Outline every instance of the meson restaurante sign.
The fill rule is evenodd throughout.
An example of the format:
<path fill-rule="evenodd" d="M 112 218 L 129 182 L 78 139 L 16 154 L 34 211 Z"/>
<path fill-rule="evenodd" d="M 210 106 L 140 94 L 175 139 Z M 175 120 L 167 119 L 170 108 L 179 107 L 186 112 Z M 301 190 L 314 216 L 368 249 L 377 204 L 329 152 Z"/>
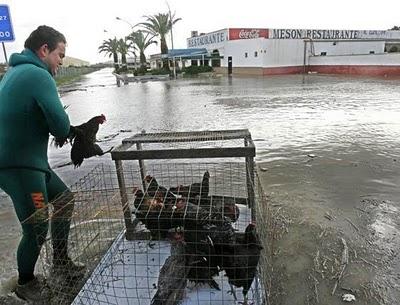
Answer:
<path fill-rule="evenodd" d="M 255 39 L 259 38 L 272 39 L 306 39 L 306 38 L 318 40 L 319 39 L 324 40 L 335 39 L 333 40 L 347 39 L 351 40 L 362 39 L 380 39 L 391 38 L 390 33 L 392 31 L 377 30 L 379 31 L 367 30 L 343 30 L 293 29 L 277 29 L 255 28 L 230 28 L 193 37 L 187 39 L 187 44 L 188 48 L 195 48 L 208 47 L 211 45 L 216 48 L 218 44 L 222 44 L 229 40 L 246 39 Z"/>
<path fill-rule="evenodd" d="M 276 39 L 302 39 L 306 38 L 315 39 L 354 39 L 377 38 L 384 38 L 386 35 L 386 31 L 381 31 L 347 30 L 321 30 L 299 29 L 270 29 L 270 33 L 269 38 Z"/>

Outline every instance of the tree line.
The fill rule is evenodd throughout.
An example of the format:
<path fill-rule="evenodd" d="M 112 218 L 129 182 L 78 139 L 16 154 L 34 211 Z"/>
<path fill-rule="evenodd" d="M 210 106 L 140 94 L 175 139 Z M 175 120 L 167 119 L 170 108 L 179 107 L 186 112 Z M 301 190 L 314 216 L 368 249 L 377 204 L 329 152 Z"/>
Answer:
<path fill-rule="evenodd" d="M 136 57 L 138 51 L 139 55 L 140 69 L 145 70 L 146 68 L 146 60 L 145 51 L 151 44 L 158 44 L 157 38 L 159 41 L 161 54 L 168 54 L 168 47 L 166 37 L 171 31 L 174 24 L 182 19 L 180 18 L 175 18 L 175 13 L 172 15 L 170 11 L 167 13 L 160 13 L 153 15 L 144 16 L 145 21 L 138 23 L 132 27 L 132 32 L 124 38 L 118 38 L 116 37 L 104 40 L 98 49 L 99 53 L 104 53 L 109 57 L 113 57 L 114 67 L 116 72 L 127 69 L 127 55 L 132 54 L 135 58 L 135 67 L 136 65 Z M 163 69 L 169 70 L 168 58 L 163 59 Z M 119 55 L 121 56 L 121 69 L 118 63 Z"/>

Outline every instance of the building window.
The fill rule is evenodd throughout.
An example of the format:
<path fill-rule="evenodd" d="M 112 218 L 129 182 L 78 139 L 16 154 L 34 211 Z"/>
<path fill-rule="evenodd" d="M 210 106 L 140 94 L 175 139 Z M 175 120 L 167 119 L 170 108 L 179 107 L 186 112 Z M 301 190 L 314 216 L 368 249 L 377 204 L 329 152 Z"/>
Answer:
<path fill-rule="evenodd" d="M 254 53 L 254 57 L 258 57 L 258 52 L 256 50 Z"/>
<path fill-rule="evenodd" d="M 321 52 L 320 56 L 321 55 L 322 56 L 326 56 L 327 54 L 327 52 Z"/>
<path fill-rule="evenodd" d="M 248 57 L 248 53 L 246 51 L 244 56 L 245 56 L 246 59 Z"/>
<path fill-rule="evenodd" d="M 369 54 L 375 54 L 375 51 L 370 51 Z"/>

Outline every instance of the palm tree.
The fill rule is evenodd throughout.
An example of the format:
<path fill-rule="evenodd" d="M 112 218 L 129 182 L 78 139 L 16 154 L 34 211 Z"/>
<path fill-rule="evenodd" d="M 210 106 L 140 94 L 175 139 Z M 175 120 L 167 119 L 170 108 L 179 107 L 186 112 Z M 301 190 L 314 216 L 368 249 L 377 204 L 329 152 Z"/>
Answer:
<path fill-rule="evenodd" d="M 98 51 L 100 53 L 107 53 L 105 54 L 109 57 L 113 56 L 114 66 L 115 72 L 118 72 L 119 67 L 118 64 L 118 41 L 116 37 L 115 38 L 106 40 L 103 41 L 102 45 L 99 46 Z"/>
<path fill-rule="evenodd" d="M 155 36 L 147 32 L 145 36 L 143 32 L 144 31 L 138 30 L 140 31 L 135 31 L 131 33 L 128 37 L 132 42 L 135 47 L 139 50 L 139 56 L 141 67 L 143 69 L 146 65 L 146 57 L 144 53 L 145 49 L 154 43 L 157 44 L 157 42 L 153 39 Z"/>
<path fill-rule="evenodd" d="M 175 14 L 172 15 L 168 13 L 161 13 L 149 16 L 145 16 L 146 20 L 145 22 L 139 23 L 144 29 L 147 32 L 151 34 L 160 38 L 160 42 L 161 54 L 168 54 L 168 48 L 166 40 L 166 36 L 171 30 L 173 25 L 177 22 L 181 20 L 181 18 L 175 18 Z M 163 60 L 163 66 L 165 69 L 169 69 L 168 64 L 168 60 Z"/>
<path fill-rule="evenodd" d="M 128 37 L 127 37 L 123 39 L 122 38 L 118 40 L 118 45 L 117 50 L 121 55 L 121 63 L 122 67 L 121 70 L 126 72 L 127 70 L 127 60 L 126 56 L 130 53 L 131 53 L 131 44 L 128 40 Z"/>

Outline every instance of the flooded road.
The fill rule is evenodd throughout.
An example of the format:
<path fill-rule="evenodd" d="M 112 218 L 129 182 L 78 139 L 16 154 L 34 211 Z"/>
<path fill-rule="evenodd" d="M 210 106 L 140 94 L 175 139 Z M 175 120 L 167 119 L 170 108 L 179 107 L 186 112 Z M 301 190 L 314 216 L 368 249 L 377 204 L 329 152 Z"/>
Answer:
<path fill-rule="evenodd" d="M 110 145 L 120 144 L 121 139 L 131 135 L 119 132 L 130 130 L 132 134 L 145 130 L 149 132 L 248 128 L 256 141 L 258 161 L 268 161 L 278 158 L 284 158 L 290 161 L 309 152 L 339 149 L 343 154 L 364 149 L 395 158 L 399 156 L 400 128 L 399 116 L 400 112 L 400 80 L 357 78 L 312 75 L 308 76 L 282 76 L 253 78 L 227 77 L 200 79 L 182 79 L 174 81 L 160 82 L 134 83 L 118 88 L 109 70 L 103 70 L 87 76 L 80 86 L 81 90 L 63 94 L 63 102 L 69 106 L 68 111 L 73 124 L 79 123 L 94 115 L 104 113 L 109 121 L 101 127 L 99 137 L 121 133 L 110 141 Z M 51 158 L 58 159 L 62 153 L 52 150 Z"/>
<path fill-rule="evenodd" d="M 307 230 L 301 228 L 305 221 L 326 229 L 336 227 L 347 237 L 355 240 L 351 247 L 359 249 L 356 240 L 369 240 L 375 248 L 390 248 L 398 254 L 399 226 L 398 214 L 400 193 L 398 189 L 400 181 L 400 80 L 309 75 L 304 76 L 244 77 L 226 77 L 183 79 L 157 82 L 133 83 L 118 88 L 109 68 L 88 75 L 72 88 L 63 88 L 62 98 L 73 125 L 81 123 L 91 117 L 103 113 L 107 118 L 107 122 L 101 126 L 98 136 L 103 148 L 119 145 L 123 139 L 141 131 L 152 132 L 249 128 L 257 149 L 256 161 L 264 170 L 260 175 L 272 201 L 285 207 L 297 209 L 296 215 L 288 215 L 300 233 L 310 236 Z M 15 248 L 18 242 L 19 230 L 10 202 L 5 196 L 0 194 L 0 224 L 2 232 L 0 239 L 0 263 L 1 279 L 6 278 L 15 271 Z M 69 185 L 98 163 L 111 163 L 110 156 L 86 160 L 81 168 L 76 170 L 69 166 L 56 170 Z M 57 150 L 51 146 L 49 155 L 51 166 L 57 166 L 69 160 L 69 147 Z M 393 254 L 382 252 L 373 253 L 378 261 L 380 257 L 390 262 L 389 282 L 398 276 L 400 268 Z M 358 228 L 371 230 L 372 237 L 362 236 L 348 223 L 347 218 Z M 321 291 L 318 299 L 306 298 L 297 304 L 318 304 L 315 300 L 323 300 Z M 324 217 L 326 210 L 339 215 L 333 222 Z M 290 245 L 294 242 L 289 233 L 283 240 L 281 246 Z M 337 299 L 320 304 L 340 304 L 340 298 Z M 399 291 L 395 280 L 390 295 Z M 282 298 L 281 304 L 294 304 Z M 286 290 L 287 300 L 294 296 Z M 366 212 L 361 217 L 358 208 Z M 389 297 L 384 304 L 392 304 Z"/>

